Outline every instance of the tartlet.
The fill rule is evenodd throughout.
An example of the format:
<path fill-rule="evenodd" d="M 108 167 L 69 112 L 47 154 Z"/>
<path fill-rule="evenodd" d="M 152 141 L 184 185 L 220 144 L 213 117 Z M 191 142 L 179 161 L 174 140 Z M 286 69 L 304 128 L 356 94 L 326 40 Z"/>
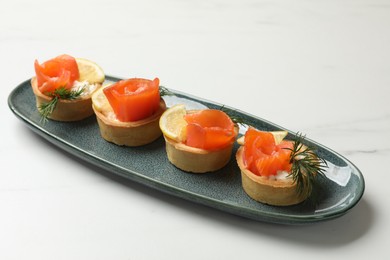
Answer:
<path fill-rule="evenodd" d="M 58 98 L 53 110 L 44 117 L 50 119 L 57 121 L 76 121 L 81 120 L 93 115 L 91 96 L 95 90 L 101 86 L 105 79 L 103 71 L 98 65 L 91 61 L 79 58 L 74 58 L 68 55 L 61 55 L 49 61 L 57 59 L 74 59 L 78 68 L 79 76 L 75 81 L 70 83 L 68 90 L 77 91 L 83 89 L 82 93 L 76 99 L 66 99 Z M 38 75 L 31 78 L 31 84 L 33 92 L 36 98 L 36 106 L 39 112 L 42 114 L 42 107 L 53 100 L 53 91 L 42 93 L 41 88 L 44 83 L 40 85 L 38 83 Z M 92 73 L 94 75 L 88 75 L 88 73 Z M 44 66 L 45 62 L 41 65 Z"/>
<path fill-rule="evenodd" d="M 120 121 L 115 113 L 115 112 L 103 90 L 112 86 L 103 86 L 94 93 L 92 97 L 92 108 L 96 116 L 102 138 L 109 142 L 123 146 L 141 146 L 152 142 L 159 138 L 162 134 L 159 125 L 159 119 L 163 112 L 165 111 L 166 107 L 165 101 L 161 98 L 159 100 L 158 106 L 152 114 L 146 117 L 132 121 Z"/>
<path fill-rule="evenodd" d="M 214 149 L 207 149 L 191 146 L 186 143 L 186 136 L 189 131 L 185 129 L 186 123 L 180 125 L 185 130 L 178 130 L 181 134 L 180 138 L 172 138 L 172 135 L 169 135 L 163 130 L 164 137 L 166 145 L 166 151 L 168 160 L 178 168 L 186 172 L 199 173 L 203 173 L 216 171 L 224 167 L 230 160 L 235 139 L 238 133 L 238 128 L 235 124 L 231 132 L 231 141 L 222 147 Z M 168 122 L 163 122 L 163 116 L 160 120 L 160 128 L 164 129 L 164 125 Z M 198 110 L 192 110 L 184 112 L 188 115 L 199 112 Z M 176 105 L 179 106 L 185 106 L 181 105 Z"/>
<path fill-rule="evenodd" d="M 260 176 L 256 175 L 252 172 L 246 168 L 243 158 L 243 147 L 240 147 L 236 154 L 236 160 L 241 172 L 242 187 L 249 197 L 259 202 L 266 204 L 278 206 L 287 206 L 296 204 L 300 203 L 305 200 L 309 195 L 304 193 L 299 194 L 297 191 L 297 184 L 290 178 L 285 178 L 281 179 L 271 178 L 264 176 Z"/>
<path fill-rule="evenodd" d="M 307 199 L 310 194 L 309 192 L 298 192 L 297 183 L 290 175 L 290 171 L 282 170 L 278 171 L 276 175 L 259 175 L 250 170 L 245 158 L 245 142 L 243 137 L 238 139 L 238 143 L 242 145 L 238 150 L 236 154 L 236 160 L 241 173 L 242 187 L 249 197 L 259 202 L 266 204 L 277 206 L 288 206 L 297 204 Z M 283 131 L 285 133 L 276 132 L 275 138 L 281 134 L 284 136 L 288 133 Z M 264 169 L 269 169 L 273 166 L 264 166 Z M 283 137 L 278 140 L 280 142 Z M 306 178 L 305 173 L 303 178 Z"/>

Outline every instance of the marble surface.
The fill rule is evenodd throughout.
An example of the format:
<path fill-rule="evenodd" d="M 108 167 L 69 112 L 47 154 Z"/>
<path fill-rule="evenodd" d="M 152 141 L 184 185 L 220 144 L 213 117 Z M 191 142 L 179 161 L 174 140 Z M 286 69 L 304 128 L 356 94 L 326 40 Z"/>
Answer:
<path fill-rule="evenodd" d="M 232 1 L 179 1 L 175 0 L 157 1 L 49 1 L 5 0 L 0 3 L 0 64 L 2 83 L 0 110 L 3 121 L 0 130 L 2 138 L 0 176 L 0 259 L 238 259 L 268 257 L 275 259 L 344 259 L 353 255 L 355 259 L 365 259 L 374 255 L 389 256 L 387 248 L 390 227 L 387 222 L 390 217 L 390 190 L 385 179 L 388 173 L 383 162 L 390 160 L 390 73 L 390 2 L 376 0 L 342 1 Z M 182 200 L 114 176 L 58 149 L 32 132 L 10 112 L 7 103 L 8 94 L 20 83 L 33 75 L 33 61 L 48 59 L 62 53 L 92 59 L 101 65 L 107 74 L 122 77 L 159 77 L 164 86 L 234 107 L 273 122 L 294 131 L 298 131 L 347 157 L 362 171 L 366 182 L 366 190 L 359 204 L 344 216 L 330 221 L 302 226 L 285 226 L 252 221 Z"/>

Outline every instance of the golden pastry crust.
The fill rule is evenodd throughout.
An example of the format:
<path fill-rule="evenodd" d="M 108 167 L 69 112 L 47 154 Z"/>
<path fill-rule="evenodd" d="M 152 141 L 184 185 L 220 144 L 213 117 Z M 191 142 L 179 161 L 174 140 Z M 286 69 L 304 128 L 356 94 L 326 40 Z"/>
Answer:
<path fill-rule="evenodd" d="M 174 165 L 180 169 L 189 172 L 197 173 L 201 173 L 210 172 L 218 170 L 222 168 L 230 161 L 232 152 L 233 144 L 230 145 L 222 149 L 210 151 L 202 149 L 191 147 L 184 144 L 185 143 L 177 142 L 164 136 L 166 143 L 166 149 L 168 160 Z"/>
<path fill-rule="evenodd" d="M 242 186 L 245 192 L 253 199 L 260 202 L 271 205 L 280 206 L 286 206 L 298 204 L 306 199 L 308 194 L 303 193 L 299 195 L 296 189 L 296 183 L 294 183 L 292 179 L 271 179 L 267 177 L 261 176 L 256 175 L 247 169 L 246 169 L 243 158 L 243 152 L 244 148 L 240 147 L 236 153 L 236 157 L 237 163 L 241 171 L 242 182 Z"/>
<path fill-rule="evenodd" d="M 166 143 L 166 149 L 168 160 L 174 165 L 178 168 L 184 171 L 195 173 L 203 173 L 216 171 L 224 167 L 231 159 L 232 150 L 235 142 L 221 149 L 215 150 L 208 150 L 192 147 L 187 145 L 182 142 L 179 142 L 168 137 L 164 136 Z M 234 134 L 236 138 L 238 134 L 238 126 L 234 126 Z M 186 114 L 196 113 L 198 110 L 188 110 Z"/>
<path fill-rule="evenodd" d="M 60 121 L 78 121 L 86 118 L 93 115 L 92 103 L 91 99 L 92 93 L 88 94 L 90 95 L 86 95 L 74 100 L 67 100 L 59 99 L 55 109 L 54 108 L 53 112 L 47 117 L 53 120 Z M 38 87 L 36 76 L 31 79 L 31 84 L 34 94 L 36 98 L 36 106 L 38 109 L 42 106 L 40 105 L 50 102 L 52 98 L 41 93 Z M 96 84 L 98 88 L 102 84 Z"/>
<path fill-rule="evenodd" d="M 93 105 L 92 106 L 94 112 L 96 116 L 100 131 L 102 137 L 106 140 L 110 142 L 114 143 L 118 145 L 131 146 L 141 146 L 152 142 L 158 138 L 162 135 L 162 133 L 159 127 L 159 119 L 162 114 L 166 109 L 166 105 L 163 99 L 161 99 L 159 109 L 156 113 L 149 117 L 145 119 L 137 121 L 131 122 L 123 122 L 109 119 L 102 113 Z"/>

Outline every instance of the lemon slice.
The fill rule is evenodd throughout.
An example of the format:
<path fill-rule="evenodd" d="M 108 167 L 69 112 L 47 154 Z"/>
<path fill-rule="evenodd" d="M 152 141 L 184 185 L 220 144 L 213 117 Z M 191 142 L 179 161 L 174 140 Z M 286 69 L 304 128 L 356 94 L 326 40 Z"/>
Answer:
<path fill-rule="evenodd" d="M 109 85 L 106 85 L 101 87 L 93 93 L 92 98 L 92 102 L 95 108 L 95 109 L 104 114 L 109 114 L 107 113 L 113 112 L 113 110 L 108 101 L 106 97 L 103 92 L 103 89 Z"/>
<path fill-rule="evenodd" d="M 237 143 L 240 145 L 244 145 L 245 143 L 245 135 L 241 136 L 241 137 L 237 139 Z"/>
<path fill-rule="evenodd" d="M 289 131 L 272 131 L 269 133 L 273 134 L 275 140 L 275 144 L 277 145 L 280 144 L 283 139 L 287 136 L 288 132 Z M 244 145 L 245 143 L 245 136 L 241 136 L 241 137 L 237 139 L 237 143 L 240 145 Z"/>
<path fill-rule="evenodd" d="M 274 135 L 275 143 L 276 145 L 280 144 L 285 137 L 287 136 L 288 132 L 289 131 L 272 131 L 274 132 L 270 132 Z"/>
<path fill-rule="evenodd" d="M 104 72 L 100 66 L 93 62 L 89 60 L 81 58 L 76 58 L 76 61 L 78 65 L 79 71 L 80 76 L 79 81 L 87 81 L 90 83 L 101 83 L 105 80 L 105 76 Z"/>
<path fill-rule="evenodd" d="M 179 104 L 173 106 L 165 111 L 160 118 L 159 125 L 162 132 L 165 136 L 178 142 L 184 141 L 186 137 L 186 129 L 187 123 L 184 118 L 186 114 L 186 110 L 185 105 Z"/>

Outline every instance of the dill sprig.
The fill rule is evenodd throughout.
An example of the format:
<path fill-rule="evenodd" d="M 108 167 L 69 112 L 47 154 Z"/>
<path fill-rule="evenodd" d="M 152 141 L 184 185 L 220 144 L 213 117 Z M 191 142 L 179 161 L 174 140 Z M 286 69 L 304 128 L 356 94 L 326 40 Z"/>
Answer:
<path fill-rule="evenodd" d="M 160 97 L 165 96 L 172 96 L 175 94 L 169 90 L 165 87 L 163 86 L 159 86 L 159 89 Z"/>
<path fill-rule="evenodd" d="M 42 103 L 39 107 L 39 112 L 43 121 L 46 122 L 48 118 L 53 112 L 56 107 L 59 100 L 60 99 L 68 100 L 72 100 L 76 99 L 84 92 L 85 88 L 81 88 L 77 90 L 71 90 L 67 89 L 64 87 L 60 87 L 51 92 L 46 92 L 45 95 L 46 95 L 53 98 L 47 103 Z"/>
<path fill-rule="evenodd" d="M 289 175 L 297 185 L 297 191 L 299 195 L 306 195 L 310 196 L 316 188 L 318 179 L 320 177 L 325 177 L 325 170 L 328 166 L 325 160 L 317 156 L 315 149 L 303 144 L 305 137 L 298 133 L 292 149 L 288 148 L 285 149 L 291 150 L 290 161 L 292 165 L 291 171 Z"/>
<path fill-rule="evenodd" d="M 234 113 L 233 113 L 224 106 L 226 105 L 222 105 L 219 109 L 220 110 L 228 115 L 233 122 L 234 123 L 237 125 L 241 125 L 244 126 L 249 124 L 241 117 Z"/>

